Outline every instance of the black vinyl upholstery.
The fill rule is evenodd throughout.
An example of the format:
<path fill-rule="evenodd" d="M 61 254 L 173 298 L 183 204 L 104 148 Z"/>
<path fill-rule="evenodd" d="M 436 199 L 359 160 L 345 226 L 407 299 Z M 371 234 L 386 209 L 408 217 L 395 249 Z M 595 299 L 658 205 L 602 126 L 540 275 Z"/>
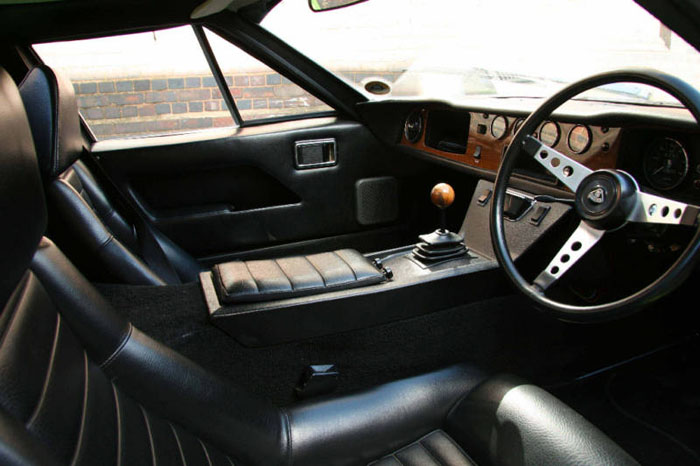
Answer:
<path fill-rule="evenodd" d="M 476 463 L 463 451 L 461 447 L 442 430 L 436 430 L 413 443 L 377 461 L 370 464 L 370 466 L 476 466 Z"/>
<path fill-rule="evenodd" d="M 89 169 L 79 159 L 83 153 L 83 142 L 77 105 L 73 87 L 69 81 L 46 66 L 40 66 L 33 69 L 20 84 L 20 92 L 26 108 L 36 148 L 39 165 L 51 207 L 56 211 L 61 222 L 54 233 L 67 244 L 75 243 L 80 250 L 74 257 L 86 256 L 100 264 L 95 269 L 104 274 L 100 278 L 132 284 L 158 285 L 196 280 L 201 268 L 192 257 L 157 231 L 153 230 L 164 253 L 158 255 L 157 259 L 176 272 L 171 274 L 157 273 L 144 257 L 142 239 L 134 224 L 117 211 Z"/>
<path fill-rule="evenodd" d="M 254 302 L 295 297 L 359 287 L 379 283 L 385 280 L 385 276 L 366 258 L 356 250 L 343 249 L 334 251 L 302 256 L 296 256 L 266 260 L 234 261 L 216 265 L 213 269 L 214 280 L 220 300 L 225 303 L 246 302 Z"/>
<path fill-rule="evenodd" d="M 454 458 L 457 445 L 479 464 L 634 464 L 634 460 L 598 430 L 546 392 L 508 378 L 490 378 L 468 366 L 456 366 L 337 398 L 326 398 L 283 409 L 270 404 L 207 371 L 138 330 L 115 311 L 51 241 L 42 237 L 46 219 L 39 174 L 28 125 L 18 92 L 9 75 L 0 68 L 0 135 L 5 139 L 0 149 L 0 208 L 6 227 L 0 229 L 0 256 L 3 260 L 0 300 L 0 465 L 108 464 L 259 465 L 363 465 L 388 455 L 403 459 L 416 457 L 415 441 L 438 457 Z"/>

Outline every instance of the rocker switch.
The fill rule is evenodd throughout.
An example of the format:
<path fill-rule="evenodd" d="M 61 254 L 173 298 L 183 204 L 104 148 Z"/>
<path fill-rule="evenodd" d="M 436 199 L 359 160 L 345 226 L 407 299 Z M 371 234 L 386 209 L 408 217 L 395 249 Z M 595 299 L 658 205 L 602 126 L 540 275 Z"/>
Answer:
<path fill-rule="evenodd" d="M 550 210 L 550 206 L 537 206 L 534 211 L 530 218 L 530 222 L 532 225 L 539 226 Z"/>
<path fill-rule="evenodd" d="M 491 190 L 487 189 L 478 197 L 477 202 L 479 206 L 485 206 L 488 202 L 492 194 Z"/>

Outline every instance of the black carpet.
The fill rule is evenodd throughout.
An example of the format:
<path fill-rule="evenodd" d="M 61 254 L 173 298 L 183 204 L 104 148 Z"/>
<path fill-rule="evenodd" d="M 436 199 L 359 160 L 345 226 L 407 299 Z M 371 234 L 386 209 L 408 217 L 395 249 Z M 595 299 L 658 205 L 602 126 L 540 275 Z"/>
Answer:
<path fill-rule="evenodd" d="M 700 345 L 696 337 L 687 342 L 590 378 L 553 390 L 555 394 L 610 436 L 642 464 L 700 465 Z"/>
<path fill-rule="evenodd" d="M 514 373 L 546 387 L 650 350 L 675 339 L 687 332 L 685 324 L 669 325 L 667 312 L 650 312 L 617 322 L 595 325 L 580 325 L 564 323 L 533 309 L 524 297 L 506 296 L 390 324 L 265 348 L 246 348 L 209 323 L 199 283 L 178 286 L 158 287 L 111 285 L 98 286 L 105 296 L 140 329 L 208 369 L 277 404 L 283 405 L 295 402 L 293 390 L 305 366 L 312 364 L 336 364 L 341 373 L 337 392 L 348 392 L 458 363 L 474 364 L 489 371 Z"/>

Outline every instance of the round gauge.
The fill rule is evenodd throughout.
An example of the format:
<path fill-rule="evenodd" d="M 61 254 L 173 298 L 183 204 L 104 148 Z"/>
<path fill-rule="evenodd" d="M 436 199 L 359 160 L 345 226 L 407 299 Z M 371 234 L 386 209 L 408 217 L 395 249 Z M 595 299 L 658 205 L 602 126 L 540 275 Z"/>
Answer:
<path fill-rule="evenodd" d="M 660 190 L 670 190 L 680 185 L 688 173 L 689 163 L 687 152 L 681 143 L 674 139 L 668 138 L 660 138 L 652 142 L 647 151 L 643 160 L 643 170 L 646 178 L 653 187 Z"/>
<path fill-rule="evenodd" d="M 420 138 L 422 134 L 423 130 L 423 125 L 422 110 L 414 110 L 407 118 L 404 127 L 404 135 L 406 139 L 411 143 L 416 143 Z"/>
<path fill-rule="evenodd" d="M 519 118 L 514 122 L 513 127 L 513 134 L 517 133 L 517 132 L 522 125 L 524 121 L 524 119 L 523 118 Z"/>
<path fill-rule="evenodd" d="M 508 127 L 508 123 L 507 119 L 503 116 L 498 116 L 492 121 L 491 128 L 491 133 L 494 138 L 499 139 L 503 138 L 506 135 Z"/>
<path fill-rule="evenodd" d="M 539 140 L 544 144 L 548 146 L 553 147 L 559 142 L 560 136 L 560 131 L 559 127 L 556 122 L 548 121 L 542 125 L 540 129 Z"/>
<path fill-rule="evenodd" d="M 584 125 L 576 125 L 570 130 L 568 137 L 568 146 L 575 154 L 582 154 L 590 147 L 592 138 L 590 129 Z"/>

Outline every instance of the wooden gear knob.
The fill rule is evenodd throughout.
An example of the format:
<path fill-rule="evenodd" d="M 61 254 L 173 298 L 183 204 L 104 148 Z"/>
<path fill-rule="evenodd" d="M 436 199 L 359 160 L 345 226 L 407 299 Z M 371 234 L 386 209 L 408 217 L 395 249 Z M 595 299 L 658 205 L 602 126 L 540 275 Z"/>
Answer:
<path fill-rule="evenodd" d="M 433 187 L 430 194 L 431 198 L 431 202 L 440 209 L 445 209 L 451 205 L 454 201 L 455 197 L 455 193 L 453 189 L 449 184 L 445 183 L 439 183 Z"/>

